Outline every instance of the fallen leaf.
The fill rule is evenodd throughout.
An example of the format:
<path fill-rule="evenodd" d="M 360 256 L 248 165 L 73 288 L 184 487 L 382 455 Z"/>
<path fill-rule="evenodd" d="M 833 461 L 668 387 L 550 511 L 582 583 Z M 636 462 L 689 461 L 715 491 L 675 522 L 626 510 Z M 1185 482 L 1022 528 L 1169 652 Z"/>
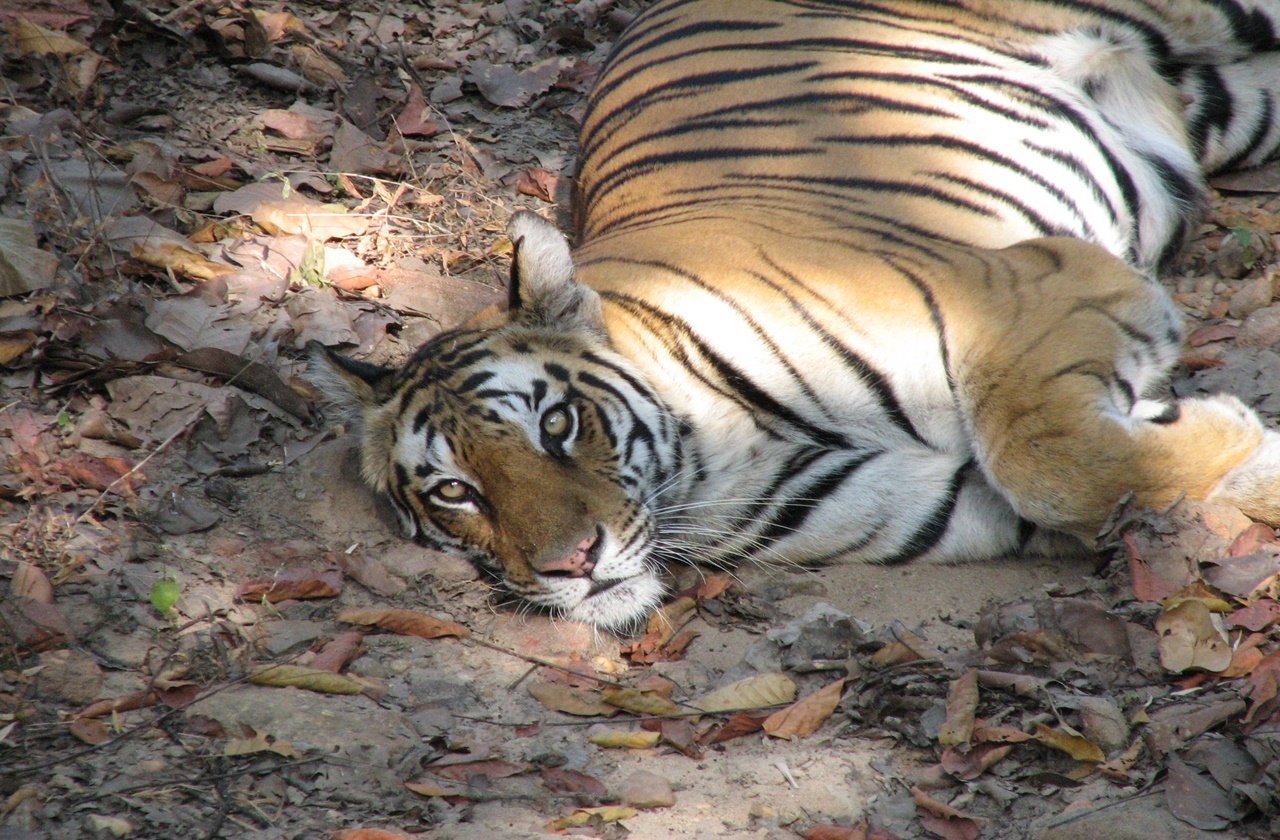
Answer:
<path fill-rule="evenodd" d="M 110 740 L 111 736 L 105 724 L 96 718 L 86 718 L 82 717 L 74 720 L 70 726 L 70 733 L 79 740 L 86 744 L 95 745 L 103 743 Z"/>
<path fill-rule="evenodd" d="M 406 789 L 418 795 L 425 797 L 440 797 L 461 796 L 465 797 L 465 791 L 455 787 L 444 787 L 433 783 L 413 782 L 405 782 L 404 785 Z"/>
<path fill-rule="evenodd" d="M 360 694 L 366 686 L 348 677 L 325 670 L 289 664 L 270 664 L 255 667 L 250 672 L 248 678 L 249 682 L 261 685 L 284 687 L 296 687 L 321 693 L 338 694 Z"/>
<path fill-rule="evenodd" d="M 528 693 L 549 709 L 577 716 L 611 716 L 621 711 L 618 707 L 605 703 L 597 692 L 544 681 L 533 681 L 527 686 Z"/>
<path fill-rule="evenodd" d="M 1041 744 L 1064 753 L 1079 761 L 1096 763 L 1104 761 L 1106 757 L 1101 749 L 1084 737 L 1077 734 L 1051 728 L 1041 723 L 1037 723 L 1033 734 L 1036 741 Z"/>
<path fill-rule="evenodd" d="M 969 781 L 975 779 L 1010 753 L 1015 745 L 1009 743 L 1001 744 L 988 742 L 975 744 L 966 749 L 956 746 L 945 749 L 940 759 L 940 764 L 947 773 L 963 781 Z"/>
<path fill-rule="evenodd" d="M 89 51 L 88 47 L 63 33 L 44 28 L 24 18 L 19 18 L 10 22 L 10 34 L 16 53 L 20 55 L 35 55 L 39 56 L 50 55 L 64 57 L 76 55 Z"/>
<path fill-rule="evenodd" d="M 1113 759 L 1098 765 L 1099 773 L 1112 780 L 1124 782 L 1129 780 L 1129 773 L 1136 764 L 1142 752 L 1143 744 L 1141 740 L 1134 740 L 1124 752 L 1118 755 Z"/>
<path fill-rule="evenodd" d="M 59 263 L 56 256 L 38 247 L 38 242 L 34 226 L 30 221 L 13 218 L 0 219 L 0 298 L 22 294 L 32 291 L 46 288 L 53 284 Z"/>
<path fill-rule="evenodd" d="M 117 698 L 96 700 L 72 716 L 73 719 L 99 717 L 105 715 L 134 710 L 154 705 L 158 702 L 158 694 L 153 690 L 145 689 Z"/>
<path fill-rule="evenodd" d="M 337 620 L 349 623 L 378 627 L 403 635 L 411 635 L 425 638 L 456 637 L 462 638 L 470 635 L 470 630 L 463 625 L 416 611 L 401 609 L 349 608 L 338 612 Z"/>
<path fill-rule="evenodd" d="M 326 644 L 309 663 L 312 668 L 338 673 L 360 654 L 363 635 L 360 631 L 351 631 L 340 635 Z"/>
<path fill-rule="evenodd" d="M 911 793 L 921 824 L 929 831 L 947 840 L 975 840 L 979 835 L 980 831 L 976 822 L 958 810 L 929 796 L 917 787 L 911 787 Z"/>
<path fill-rule="evenodd" d="M 1254 668 L 1247 679 L 1241 693 L 1250 703 L 1248 711 L 1243 718 L 1246 723 L 1252 720 L 1263 707 L 1270 707 L 1280 691 L 1280 651 L 1276 651 L 1264 657 Z"/>
<path fill-rule="evenodd" d="M 1257 601 L 1244 607 L 1238 609 L 1228 615 L 1225 620 L 1228 627 L 1242 627 L 1255 632 L 1265 629 L 1280 619 L 1280 603 L 1270 598 L 1262 598 Z"/>
<path fill-rule="evenodd" d="M 1222 830 L 1244 817 L 1248 813 L 1234 806 L 1231 796 L 1207 774 L 1200 773 L 1185 762 L 1175 753 L 1170 753 L 1167 757 L 1166 801 L 1173 815 L 1182 821 L 1203 830 Z"/>
<path fill-rule="evenodd" d="M 1217 673 L 1219 677 L 1232 678 L 1248 675 L 1262 662 L 1264 655 L 1260 649 L 1267 641 L 1267 636 L 1261 633 L 1252 633 L 1240 641 L 1233 647 L 1231 664 L 1225 669 Z"/>
<path fill-rule="evenodd" d="M 946 705 L 946 718 L 939 729 L 938 740 L 943 747 L 952 747 L 970 740 L 974 728 L 976 711 L 979 700 L 977 673 L 974 669 L 970 669 L 952 681 L 949 687 Z"/>
<path fill-rule="evenodd" d="M 1232 651 L 1221 617 L 1213 614 L 1202 600 L 1187 600 L 1163 611 L 1156 620 L 1155 628 L 1159 636 L 1158 647 L 1162 667 L 1173 673 L 1180 673 L 1193 668 L 1209 671 L 1220 671 L 1231 665 Z"/>
<path fill-rule="evenodd" d="M 669 699 L 651 691 L 632 688 L 608 687 L 603 690 L 602 699 L 604 703 L 634 714 L 660 716 L 673 715 L 680 713 L 680 707 Z"/>
<path fill-rule="evenodd" d="M 264 600 L 272 604 L 287 600 L 337 597 L 343 590 L 342 572 L 334 569 L 291 568 L 280 571 L 270 578 L 247 581 L 238 586 L 235 595 L 237 599 L 254 602 Z"/>
<path fill-rule="evenodd" d="M 250 730 L 246 736 L 229 738 L 224 747 L 223 754 L 229 757 L 268 752 L 290 758 L 300 758 L 298 751 L 287 742 L 266 734 Z"/>
<path fill-rule="evenodd" d="M 340 829 L 329 835 L 329 840 L 412 840 L 409 835 L 379 829 L 365 828 Z M 408 789 L 412 783 L 406 783 Z"/>
<path fill-rule="evenodd" d="M 594 820 L 601 823 L 609 823 L 616 822 L 636 816 L 639 812 L 634 808 L 622 806 L 602 806 L 600 807 L 578 809 L 568 816 L 549 822 L 546 827 L 547 831 L 558 832 L 569 828 L 586 825 Z"/>
<path fill-rule="evenodd" d="M 528 772 L 532 768 L 527 764 L 518 764 L 498 759 L 479 759 L 444 764 L 438 763 L 430 765 L 426 768 L 432 774 L 457 781 L 465 781 L 477 775 L 490 779 L 501 779 Z"/>
<path fill-rule="evenodd" d="M 796 684 L 782 672 L 770 672 L 729 683 L 685 704 L 689 707 L 710 713 L 753 709 L 790 703 L 794 700 L 797 692 Z"/>
<path fill-rule="evenodd" d="M 50 605 L 54 603 L 54 595 L 53 588 L 44 572 L 36 565 L 23 561 L 17 561 L 10 584 L 10 592 L 13 597 L 20 598 L 27 598 L 39 603 Z"/>
<path fill-rule="evenodd" d="M 708 744 L 714 744 L 763 730 L 763 722 L 769 717 L 770 713 L 759 711 L 741 711 L 730 715 L 728 719 L 721 724 L 715 725 L 703 731 L 698 738 L 699 743 Z"/>
<path fill-rule="evenodd" d="M 845 680 L 841 678 L 805 698 L 775 713 L 764 721 L 763 728 L 767 734 L 777 738 L 790 739 L 800 737 L 806 737 L 816 731 L 834 711 L 840 700 Z"/>
<path fill-rule="evenodd" d="M 537 198 L 546 202 L 554 202 L 558 178 L 547 170 L 535 167 L 522 171 L 515 187 L 519 193 Z"/>
<path fill-rule="evenodd" d="M 658 732 L 640 730 L 627 732 L 609 732 L 592 735 L 588 737 L 588 742 L 608 748 L 647 749 L 656 746 L 661 736 Z"/>
<path fill-rule="evenodd" d="M 558 78 L 568 60 L 557 57 L 548 59 L 522 71 L 517 71 L 509 65 L 495 65 L 483 60 L 476 60 L 471 63 L 465 79 L 476 85 L 486 100 L 500 107 L 514 108 L 523 106 L 535 96 L 549 90 Z"/>
<path fill-rule="evenodd" d="M 1280 546 L 1273 544 L 1265 544 L 1255 553 L 1232 557 L 1225 557 L 1215 560 L 1212 565 L 1204 569 L 1203 574 L 1205 580 L 1217 589 L 1243 599 L 1248 597 L 1272 580 L 1280 573 Z"/>

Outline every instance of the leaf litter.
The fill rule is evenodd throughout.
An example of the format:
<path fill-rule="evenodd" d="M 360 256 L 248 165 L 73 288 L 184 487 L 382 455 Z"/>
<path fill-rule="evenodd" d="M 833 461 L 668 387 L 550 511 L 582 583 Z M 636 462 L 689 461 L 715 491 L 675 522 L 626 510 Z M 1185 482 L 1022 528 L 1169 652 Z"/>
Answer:
<path fill-rule="evenodd" d="M 401 827 L 489 825 L 521 813 L 526 832 L 702 831 L 687 809 L 708 777 L 696 768 L 761 760 L 756 786 L 715 803 L 716 833 L 847 838 L 1025 836 L 1035 827 L 1124 807 L 1145 819 L 1261 837 L 1275 835 L 1280 770 L 1280 539 L 1231 510 L 1187 501 L 1167 511 L 1119 511 L 1103 572 L 1083 586 L 987 607 L 973 620 L 971 644 L 938 643 L 926 627 L 864 624 L 838 604 L 791 615 L 720 576 L 689 583 L 636 639 L 614 644 L 554 623 L 493 612 L 490 585 L 466 564 L 401 545 L 349 484 L 350 460 L 315 424 L 313 389 L 299 380 L 298 350 L 315 339 L 374 362 L 395 363 L 444 326 L 502 297 L 501 261 L 490 246 L 516 206 L 564 215 L 582 95 L 635 5 L 624 1 L 303 5 L 280 11 L 174 2 L 0 12 L 13 52 L 4 64 L 16 104 L 6 115 L 0 236 L 0 613 L 0 776 L 6 795 L 0 829 L 78 837 L 87 807 L 103 811 L 89 830 L 227 833 L 229 824 L 307 834 L 389 820 Z M 1176 282 L 1175 299 L 1198 323 L 1178 393 L 1226 389 L 1253 396 L 1263 412 L 1280 412 L 1280 371 L 1264 326 L 1278 308 L 1265 287 L 1280 217 L 1272 169 L 1234 175 Z M 689 772 L 672 805 L 637 811 L 621 804 L 619 775 L 628 753 L 671 776 Z M 881 793 L 858 804 L 814 797 L 824 772 L 844 781 L 874 773 Z M 82 675 L 103 680 L 88 699 L 51 656 L 74 644 L 94 652 Z M 731 631 L 753 639 L 735 662 L 700 661 Z M 354 761 L 367 770 L 355 786 L 338 767 Z M 258 796 L 277 803 L 276 817 L 249 803 Z M 885 759 L 829 765 L 869 751 Z M 301 794 L 329 810 L 292 808 Z"/>

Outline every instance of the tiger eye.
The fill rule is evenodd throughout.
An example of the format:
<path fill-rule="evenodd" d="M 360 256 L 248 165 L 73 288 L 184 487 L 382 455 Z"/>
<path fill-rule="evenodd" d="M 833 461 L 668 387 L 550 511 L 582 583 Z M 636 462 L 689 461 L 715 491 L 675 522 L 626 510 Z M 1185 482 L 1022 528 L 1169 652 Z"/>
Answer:
<path fill-rule="evenodd" d="M 435 493 L 443 499 L 450 501 L 459 501 L 466 498 L 468 494 L 468 487 L 462 482 L 453 480 L 443 482 L 436 486 Z"/>
<path fill-rule="evenodd" d="M 567 410 L 563 408 L 556 408 L 544 415 L 541 424 L 543 432 L 552 437 L 560 437 L 566 434 L 569 430 L 571 423 Z"/>

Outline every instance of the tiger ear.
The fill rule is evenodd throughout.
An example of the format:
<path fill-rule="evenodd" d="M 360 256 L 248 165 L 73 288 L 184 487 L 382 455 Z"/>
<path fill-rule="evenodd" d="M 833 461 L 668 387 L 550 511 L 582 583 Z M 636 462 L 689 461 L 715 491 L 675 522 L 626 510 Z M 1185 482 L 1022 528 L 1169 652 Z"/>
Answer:
<path fill-rule="evenodd" d="M 598 293 L 575 279 L 571 253 L 567 240 L 552 224 L 531 212 L 520 211 L 511 218 L 507 231 L 514 249 L 509 290 L 509 307 L 512 320 L 522 325 L 547 327 L 560 331 L 587 330 L 600 335 L 604 334 L 602 307 Z"/>
<path fill-rule="evenodd" d="M 311 340 L 306 346 L 308 364 L 305 377 L 321 391 L 322 399 L 338 409 L 344 420 L 359 422 L 368 410 L 380 406 L 389 394 L 389 385 L 394 370 L 356 360 L 339 354 L 317 341 Z"/>

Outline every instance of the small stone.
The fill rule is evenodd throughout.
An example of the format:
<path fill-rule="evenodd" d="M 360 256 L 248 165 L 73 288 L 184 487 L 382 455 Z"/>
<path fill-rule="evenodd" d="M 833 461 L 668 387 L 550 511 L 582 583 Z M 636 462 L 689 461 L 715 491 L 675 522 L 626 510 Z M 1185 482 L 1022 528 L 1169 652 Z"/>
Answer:
<path fill-rule="evenodd" d="M 1274 295 L 1273 275 L 1269 274 L 1253 279 L 1244 284 L 1231 296 L 1228 306 L 1228 313 L 1235 318 L 1245 318 L 1254 312 L 1270 305 Z"/>
<path fill-rule="evenodd" d="M 1248 315 L 1240 327 L 1236 340 L 1237 345 L 1252 347 L 1268 347 L 1280 342 L 1280 306 L 1269 306 L 1257 310 Z"/>
<path fill-rule="evenodd" d="M 1259 260 L 1264 259 L 1270 242 L 1251 232 L 1244 231 L 1238 235 L 1234 232 L 1224 237 L 1215 257 L 1215 264 L 1220 276 L 1230 279 L 1242 278 Z"/>
<path fill-rule="evenodd" d="M 651 772 L 642 770 L 631 774 L 623 783 L 619 791 L 619 796 L 624 804 L 639 808 L 660 808 L 671 807 L 676 801 L 669 781 L 661 776 Z"/>
<path fill-rule="evenodd" d="M 89 655 L 70 650 L 57 650 L 41 653 L 40 658 L 41 670 L 36 678 L 35 689 L 41 695 L 77 704 L 85 704 L 97 698 L 103 683 L 102 672 L 94 659 Z"/>

